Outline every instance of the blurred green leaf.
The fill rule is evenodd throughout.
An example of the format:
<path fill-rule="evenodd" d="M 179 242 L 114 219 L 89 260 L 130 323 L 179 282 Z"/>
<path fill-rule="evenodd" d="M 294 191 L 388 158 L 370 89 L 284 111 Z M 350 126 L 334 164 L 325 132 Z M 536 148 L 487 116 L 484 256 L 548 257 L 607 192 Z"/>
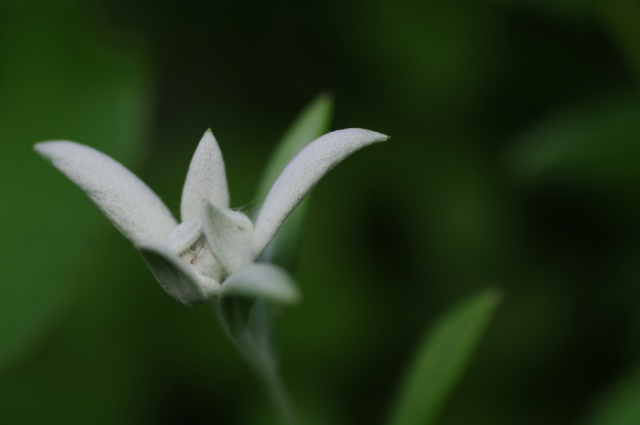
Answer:
<path fill-rule="evenodd" d="M 640 169 L 637 165 L 640 152 L 640 99 L 632 98 L 598 103 L 568 111 L 536 126 L 516 142 L 513 167 L 518 175 L 527 180 L 538 179 L 550 179 L 572 184 L 580 184 L 592 187 L 596 185 L 605 185 L 609 188 L 618 187 L 625 189 L 624 184 L 640 182 Z"/>
<path fill-rule="evenodd" d="M 600 0 L 505 0 L 504 3 L 527 9 L 536 10 L 553 15 L 558 18 L 573 19 L 584 19 L 591 18 L 596 11 L 599 3 L 606 3 L 607 0 L 603 2 Z"/>
<path fill-rule="evenodd" d="M 499 297 L 494 290 L 489 290 L 458 306 L 441 319 L 419 344 L 415 357 L 410 365 L 392 413 L 391 425 L 424 425 L 433 423 L 444 402 L 462 375 L 499 301 Z"/>
<path fill-rule="evenodd" d="M 21 356 L 56 322 L 56 318 L 72 298 L 71 270 L 92 226 L 103 219 L 86 197 L 32 151 L 33 144 L 42 140 L 69 139 L 88 144 L 117 158 L 133 158 L 145 120 L 148 78 L 144 58 L 139 51 L 114 49 L 106 42 L 96 38 L 96 34 L 108 34 L 106 27 L 102 33 L 83 11 L 90 4 L 68 1 L 52 3 L 43 1 L 3 2 L 0 6 L 0 138 L 0 179 L 5 183 L 0 187 L 4 208 L 0 219 L 1 255 L 3 267 L 3 278 L 0 287 L 0 370 Z"/>
<path fill-rule="evenodd" d="M 590 419 L 585 422 L 588 425 L 635 425 L 640 424 L 640 369 L 637 369 L 624 379 L 607 394 L 603 398 L 590 415 Z"/>
<path fill-rule="evenodd" d="M 270 158 L 261 180 L 258 195 L 261 200 L 265 199 L 271 187 L 285 167 L 298 152 L 308 144 L 328 131 L 331 119 L 333 104 L 332 97 L 326 94 L 321 94 L 303 109 L 292 125 L 287 130 L 274 151 Z"/>
<path fill-rule="evenodd" d="M 620 49 L 627 59 L 634 70 L 639 81 L 640 81 L 640 4 L 635 0 L 608 0 L 600 2 L 601 17 L 613 37 L 620 47 Z"/>
<path fill-rule="evenodd" d="M 263 202 L 271 187 L 281 172 L 297 153 L 309 143 L 329 131 L 333 105 L 332 99 L 329 95 L 321 94 L 305 108 L 286 132 L 271 157 L 262 177 L 258 193 L 259 199 Z M 284 223 L 263 254 L 263 258 L 289 269 L 293 268 L 297 260 L 301 237 L 300 233 L 309 200 L 309 194 L 306 199 L 302 201 Z"/>

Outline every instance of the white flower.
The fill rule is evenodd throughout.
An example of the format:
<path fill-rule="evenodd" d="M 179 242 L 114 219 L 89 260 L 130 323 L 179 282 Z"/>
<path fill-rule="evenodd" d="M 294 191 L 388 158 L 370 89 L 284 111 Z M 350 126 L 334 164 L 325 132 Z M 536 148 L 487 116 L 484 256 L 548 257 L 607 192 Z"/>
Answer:
<path fill-rule="evenodd" d="M 178 224 L 166 206 L 152 190 L 122 165 L 93 148 L 68 141 L 50 141 L 37 144 L 35 149 L 84 191 L 109 219 L 140 251 L 155 277 L 167 293 L 186 305 L 192 305 L 226 292 L 249 292 L 259 296 L 264 291 L 278 292 L 278 296 L 285 299 L 295 297 L 284 271 L 272 265 L 253 263 L 273 238 L 285 219 L 318 181 L 332 168 L 352 153 L 369 144 L 387 139 L 386 135 L 362 129 L 346 129 L 329 133 L 310 143 L 287 165 L 273 185 L 257 215 L 255 223 L 244 214 L 229 208 L 229 197 L 222 154 L 211 131 L 205 132 L 192 159 L 182 193 L 181 212 L 182 223 Z"/>

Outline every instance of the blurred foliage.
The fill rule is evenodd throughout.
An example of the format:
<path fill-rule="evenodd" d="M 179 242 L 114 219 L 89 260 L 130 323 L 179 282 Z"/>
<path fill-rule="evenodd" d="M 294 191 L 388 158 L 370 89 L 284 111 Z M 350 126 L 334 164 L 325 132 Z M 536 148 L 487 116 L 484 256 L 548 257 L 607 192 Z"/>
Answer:
<path fill-rule="evenodd" d="M 405 381 L 400 389 L 390 424 L 395 425 L 428 424 L 437 423 L 437 417 L 443 406 L 444 402 L 462 375 L 499 301 L 499 296 L 494 291 L 489 290 L 457 306 L 437 323 L 423 338 L 408 369 L 405 373 Z"/>
<path fill-rule="evenodd" d="M 597 406 L 591 414 L 591 418 L 586 423 L 590 425 L 632 425 L 640 422 L 640 405 L 638 401 L 640 398 L 640 377 L 637 368 L 612 390 Z"/>
<path fill-rule="evenodd" d="M 0 136 L 3 151 L 1 157 L 2 198 L 5 206 L 0 223 L 4 275 L 0 293 L 0 309 L 4 318 L 0 323 L 0 371 L 20 353 L 22 348 L 42 337 L 43 328 L 50 328 L 71 295 L 73 282 L 69 277 L 75 256 L 86 240 L 90 228 L 98 219 L 95 214 L 71 188 L 53 179 L 50 185 L 44 183 L 56 173 L 41 167 L 31 148 L 35 141 L 57 138 L 88 139 L 97 147 L 127 160 L 136 152 L 135 144 L 145 124 L 145 105 L 147 98 L 146 70 L 144 56 L 138 51 L 116 50 L 92 34 L 94 29 L 87 26 L 80 11 L 69 2 L 52 5 L 47 2 L 3 3 L 0 12 Z M 55 205 L 63 205 L 68 209 L 55 210 Z M 44 241 L 58 241 L 55 246 Z"/>
<path fill-rule="evenodd" d="M 233 206 L 253 210 L 259 204 L 255 193 L 266 159 L 286 127 L 308 101 L 326 90 L 335 95 L 334 128 L 363 127 L 392 135 L 391 142 L 358 153 L 330 173 L 315 190 L 309 206 L 296 278 L 304 296 L 302 304 L 286 311 L 280 324 L 281 368 L 302 417 L 312 424 L 382 424 L 407 358 L 427 324 L 458 301 L 489 286 L 500 288 L 505 296 L 468 370 L 445 405 L 438 424 L 609 424 L 630 414 L 640 351 L 640 232 L 637 196 L 640 124 L 640 8 L 635 0 L 483 0 L 478 2 L 389 0 L 307 3 L 93 0 L 56 2 L 3 0 L 0 4 L 0 145 L 2 268 L 0 307 L 0 424 L 125 424 L 277 424 L 260 386 L 225 338 L 209 308 L 185 309 L 163 294 L 136 253 L 77 189 L 30 150 L 34 142 L 62 137 L 94 146 L 133 168 L 176 212 L 188 162 L 203 131 L 211 126 L 224 153 Z"/>
<path fill-rule="evenodd" d="M 258 198 L 261 204 L 268 194 L 273 184 L 292 158 L 308 144 L 329 131 L 333 105 L 332 99 L 327 95 L 320 95 L 300 113 L 298 117 L 285 133 L 268 162 L 258 190 Z M 309 202 L 310 194 L 300 203 L 289 217 L 285 221 L 273 240 L 265 250 L 261 256 L 264 260 L 277 264 L 290 270 L 294 270 L 299 258 L 299 254 L 301 246 L 304 219 Z"/>

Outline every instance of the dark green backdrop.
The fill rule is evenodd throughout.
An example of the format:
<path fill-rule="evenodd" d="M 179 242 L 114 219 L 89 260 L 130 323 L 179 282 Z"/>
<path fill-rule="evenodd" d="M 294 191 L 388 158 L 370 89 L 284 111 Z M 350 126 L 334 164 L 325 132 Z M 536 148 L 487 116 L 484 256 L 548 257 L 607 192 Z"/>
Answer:
<path fill-rule="evenodd" d="M 611 391 L 627 391 L 629 400 L 640 399 L 633 380 L 616 390 L 640 362 L 640 93 L 640 4 L 632 0 L 486 0 L 473 2 L 391 0 L 302 2 L 162 1 L 0 1 L 0 424 L 272 424 L 275 418 L 257 381 L 228 343 L 208 307 L 187 309 L 163 294 L 137 254 L 82 193 L 30 149 L 36 141 L 68 138 L 103 150 L 138 173 L 176 212 L 189 159 L 202 133 L 211 126 L 224 152 L 233 206 L 255 208 L 255 191 L 269 152 L 302 107 L 321 92 L 332 93 L 336 104 L 332 128 L 363 127 L 392 135 L 391 141 L 361 151 L 330 173 L 313 192 L 297 276 L 305 301 L 283 315 L 280 339 L 283 375 L 308 424 L 382 424 L 404 365 L 424 328 L 457 302 L 487 287 L 499 288 L 505 297 L 468 371 L 438 421 L 450 425 L 595 424 Z"/>

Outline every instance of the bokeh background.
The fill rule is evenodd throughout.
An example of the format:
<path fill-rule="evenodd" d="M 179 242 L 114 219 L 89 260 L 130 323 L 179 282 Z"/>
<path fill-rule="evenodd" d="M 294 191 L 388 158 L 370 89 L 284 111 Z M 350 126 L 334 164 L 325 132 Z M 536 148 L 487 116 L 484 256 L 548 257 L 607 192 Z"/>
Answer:
<path fill-rule="evenodd" d="M 177 212 L 182 184 L 191 155 L 204 130 L 211 126 L 224 152 L 233 206 L 254 208 L 259 178 L 273 147 L 300 110 L 322 92 L 335 100 L 333 128 L 364 127 L 392 135 L 392 140 L 357 153 L 330 173 L 313 192 L 296 277 L 305 300 L 282 316 L 280 338 L 282 371 L 306 424 L 382 424 L 411 351 L 427 327 L 456 303 L 490 286 L 500 290 L 504 298 L 469 368 L 442 412 L 440 424 L 619 424 L 640 424 L 640 225 L 640 3 L 632 0 L 484 0 L 475 2 L 391 0 L 299 2 L 68 0 L 1 1 L 0 13 L 0 424 L 276 424 L 274 415 L 258 382 L 225 338 L 207 306 L 187 309 L 162 292 L 129 242 L 122 237 L 80 191 L 30 149 L 36 141 L 67 138 L 96 147 L 130 167 Z"/>

